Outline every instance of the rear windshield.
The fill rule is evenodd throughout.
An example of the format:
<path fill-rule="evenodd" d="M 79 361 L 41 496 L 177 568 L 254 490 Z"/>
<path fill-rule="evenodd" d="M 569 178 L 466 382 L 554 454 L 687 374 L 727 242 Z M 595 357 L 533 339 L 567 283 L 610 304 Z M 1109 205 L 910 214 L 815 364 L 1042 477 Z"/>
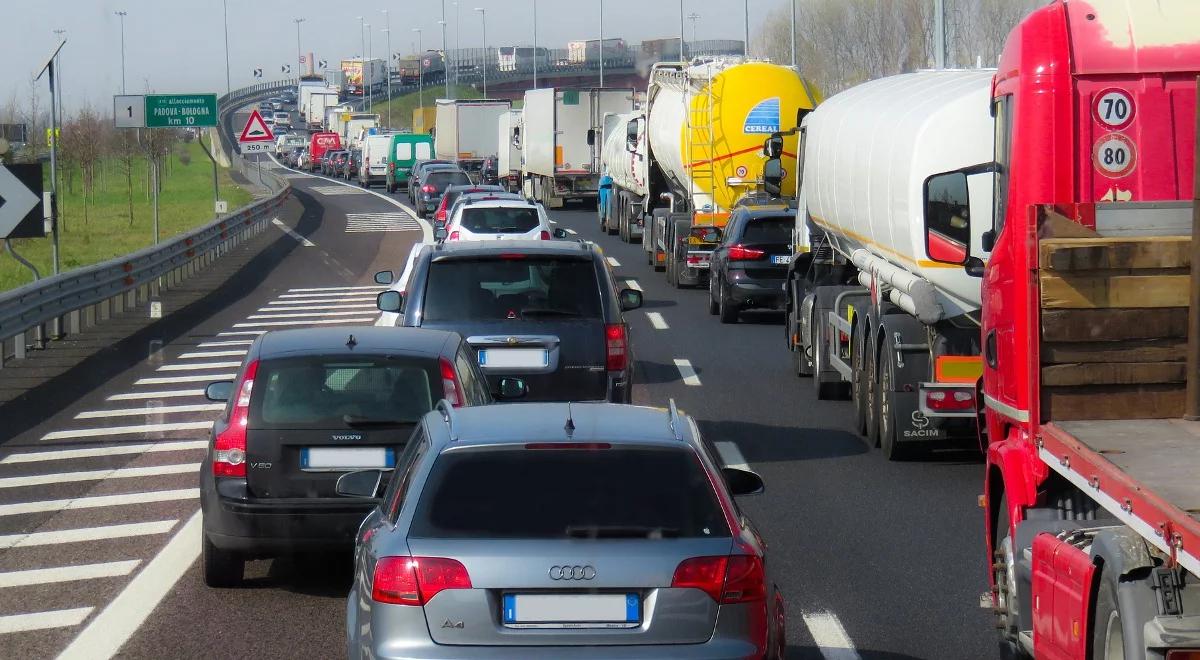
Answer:
<path fill-rule="evenodd" d="M 438 382 L 433 361 L 382 357 L 374 358 L 306 357 L 261 362 L 255 379 L 249 421 L 252 427 L 308 427 L 341 428 L 345 426 L 414 423 L 433 408 L 430 383 Z"/>
<path fill-rule="evenodd" d="M 472 183 L 465 173 L 458 171 L 451 171 L 449 172 L 433 172 L 429 174 L 426 183 L 442 189 L 450 185 L 463 185 Z"/>
<path fill-rule="evenodd" d="M 547 258 L 491 259 L 437 261 L 431 264 L 426 288 L 423 314 L 426 321 L 439 321 L 537 319 L 544 320 L 597 319 L 602 317 L 600 295 L 595 270 L 590 260 Z"/>
<path fill-rule="evenodd" d="M 414 538 L 500 538 L 725 538 L 731 534 L 712 488 L 696 457 L 688 449 L 622 448 L 591 450 L 507 449 L 449 452 L 438 457 L 421 495 L 410 532 Z"/>
<path fill-rule="evenodd" d="M 463 209 L 460 222 L 461 227 L 473 233 L 482 234 L 526 233 L 538 228 L 540 221 L 536 208 L 474 207 Z"/>
<path fill-rule="evenodd" d="M 749 220 L 744 228 L 742 240 L 746 242 L 759 243 L 779 243 L 790 244 L 795 222 L 794 218 L 783 216 L 781 217 L 766 217 Z"/>

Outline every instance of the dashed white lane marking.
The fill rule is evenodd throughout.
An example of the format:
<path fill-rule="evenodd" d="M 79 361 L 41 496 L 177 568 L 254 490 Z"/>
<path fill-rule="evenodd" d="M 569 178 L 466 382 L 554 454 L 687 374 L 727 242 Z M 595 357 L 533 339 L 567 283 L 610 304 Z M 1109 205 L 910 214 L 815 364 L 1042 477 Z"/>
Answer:
<path fill-rule="evenodd" d="M 564 228 L 564 229 L 568 234 L 573 235 L 577 235 L 578 231 L 568 228 Z"/>
<path fill-rule="evenodd" d="M 647 312 L 646 315 L 653 327 L 657 330 L 665 330 L 669 329 L 669 326 L 660 312 Z"/>
<path fill-rule="evenodd" d="M 315 318 L 336 317 L 361 316 L 364 312 L 360 311 L 322 311 L 318 312 L 309 312 L 290 314 L 283 313 L 279 314 L 255 314 L 247 316 L 247 320 L 280 319 Z"/>
<path fill-rule="evenodd" d="M 15 464 L 121 455 L 181 451 L 207 448 L 207 440 L 146 443 L 99 447 L 15 453 L 0 460 L 0 464 Z"/>
<path fill-rule="evenodd" d="M 197 348 L 214 348 L 230 346 L 248 346 L 253 344 L 253 340 L 230 340 L 226 341 L 219 341 L 205 342 L 197 344 Z"/>
<path fill-rule="evenodd" d="M 197 511 L 163 548 L 128 584 L 117 597 L 88 624 L 59 656 L 59 660 L 106 658 L 114 656 L 139 627 L 199 556 L 201 544 L 201 512 Z"/>
<path fill-rule="evenodd" d="M 608 260 L 609 265 L 615 268 L 621 265 L 619 261 L 612 257 L 607 257 L 607 262 Z"/>
<path fill-rule="evenodd" d="M 306 326 L 317 325 L 341 325 L 359 323 L 373 323 L 377 320 L 374 316 L 369 318 L 351 318 L 319 320 L 291 321 L 272 321 L 234 324 L 235 328 L 258 327 Z"/>
<path fill-rule="evenodd" d="M 231 350 L 183 353 L 179 357 L 179 359 L 199 359 L 223 357 L 240 357 L 245 355 L 248 349 L 241 349 L 237 350 Z"/>
<path fill-rule="evenodd" d="M 349 310 L 376 309 L 376 305 L 368 303 L 350 304 L 337 304 L 335 302 L 328 304 L 296 305 L 285 305 L 273 304 L 256 310 L 261 313 L 268 313 L 292 311 L 314 311 Z"/>
<path fill-rule="evenodd" d="M 32 631 L 74 626 L 79 624 L 86 619 L 93 609 L 92 607 L 78 608 L 16 615 L 0 616 L 0 634 Z"/>
<path fill-rule="evenodd" d="M 121 426 L 91 429 L 78 429 L 55 431 L 44 435 L 40 440 L 45 441 L 51 440 L 90 437 L 100 437 L 112 435 L 155 433 L 167 431 L 198 430 L 210 430 L 212 425 L 211 420 L 201 422 L 183 422 Z M 229 378 L 233 378 L 232 374 Z"/>
<path fill-rule="evenodd" d="M 135 478 L 185 473 L 199 470 L 199 463 L 95 470 L 61 473 L 56 473 L 0 478 L 0 489 L 40 485 L 126 478 Z"/>
<path fill-rule="evenodd" d="M 625 281 L 626 287 L 635 290 L 639 291 L 643 291 L 642 287 L 636 280 L 630 279 Z"/>
<path fill-rule="evenodd" d="M 0 535 L 0 549 L 71 543 L 162 534 L 169 532 L 178 521 L 174 520 L 159 521 L 113 525 L 22 534 Z"/>
<path fill-rule="evenodd" d="M 225 361 L 221 362 L 197 363 L 174 364 L 164 365 L 157 368 L 156 371 L 192 371 L 214 369 L 226 369 L 239 367 L 241 363 L 238 361 Z"/>
<path fill-rule="evenodd" d="M 91 419 L 130 416 L 146 416 L 158 414 L 170 414 L 196 412 L 211 412 L 223 410 L 226 404 L 213 403 L 211 404 L 177 405 L 171 406 L 149 406 L 138 408 L 117 409 L 90 411 L 81 412 L 74 417 L 77 419 Z"/>
<path fill-rule="evenodd" d="M 183 390 L 125 393 L 113 395 L 106 398 L 107 401 L 147 400 L 169 398 L 177 398 L 200 397 L 205 395 L 205 390 L 201 389 L 194 390 Z"/>
<path fill-rule="evenodd" d="M 735 442 L 728 441 L 714 442 L 714 445 L 722 460 L 724 466 L 748 470 L 750 469 L 749 465 Z"/>
<path fill-rule="evenodd" d="M 18 515 L 109 507 L 192 499 L 199 499 L 199 488 L 130 493 L 126 494 L 82 497 L 71 499 L 47 500 L 4 505 L 0 505 L 0 516 Z"/>
<path fill-rule="evenodd" d="M 680 374 L 683 384 L 690 386 L 701 386 L 701 381 L 689 360 L 685 359 L 674 359 L 674 363 Z"/>
<path fill-rule="evenodd" d="M 802 617 L 821 654 L 825 660 L 860 660 L 859 654 L 836 615 L 828 612 L 803 612 Z"/>
<path fill-rule="evenodd" d="M 132 572 L 141 562 L 140 559 L 100 563 L 6 572 L 0 574 L 0 588 L 26 586 L 123 576 Z"/>
<path fill-rule="evenodd" d="M 134 384 L 137 385 L 154 385 L 171 384 L 189 382 L 214 382 L 226 380 L 232 380 L 237 377 L 235 373 L 223 373 L 221 374 L 206 374 L 186 376 L 181 375 L 166 377 L 150 377 L 138 379 Z"/>
<path fill-rule="evenodd" d="M 316 247 L 316 244 L 293 230 L 280 220 L 277 218 L 273 218 L 272 223 L 286 234 L 294 239 L 305 247 Z"/>
<path fill-rule="evenodd" d="M 343 292 L 366 291 L 372 291 L 377 292 L 383 290 L 380 286 L 344 286 L 340 287 L 299 288 L 288 289 L 288 294 L 283 295 L 280 297 L 287 297 L 291 295 L 303 293 L 326 292 Z"/>

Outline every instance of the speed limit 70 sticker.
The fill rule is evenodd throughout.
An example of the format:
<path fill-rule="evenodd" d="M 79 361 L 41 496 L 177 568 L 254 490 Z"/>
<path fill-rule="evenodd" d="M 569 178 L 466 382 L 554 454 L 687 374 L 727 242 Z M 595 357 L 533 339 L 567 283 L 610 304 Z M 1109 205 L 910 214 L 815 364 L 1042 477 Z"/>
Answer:
<path fill-rule="evenodd" d="M 1127 137 L 1120 133 L 1110 133 L 1099 138 L 1093 149 L 1093 162 L 1097 171 L 1110 178 L 1121 178 L 1132 172 L 1136 165 L 1137 153 L 1134 143 Z"/>
<path fill-rule="evenodd" d="M 1119 131 L 1125 129 L 1132 123 L 1135 113 L 1134 101 L 1129 92 L 1118 88 L 1108 88 L 1095 96 L 1092 107 L 1094 119 L 1108 129 Z"/>

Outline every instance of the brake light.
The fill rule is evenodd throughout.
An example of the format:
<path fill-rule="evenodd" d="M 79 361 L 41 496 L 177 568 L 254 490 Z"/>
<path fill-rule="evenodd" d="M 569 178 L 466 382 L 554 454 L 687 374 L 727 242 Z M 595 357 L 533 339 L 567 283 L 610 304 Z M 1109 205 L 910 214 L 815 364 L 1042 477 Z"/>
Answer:
<path fill-rule="evenodd" d="M 394 162 L 389 164 L 389 171 L 393 173 L 394 173 L 396 169 L 395 164 Z"/>
<path fill-rule="evenodd" d="M 461 236 L 460 232 L 456 230 L 450 233 L 447 240 L 460 240 Z"/>
<path fill-rule="evenodd" d="M 436 192 L 436 188 L 430 184 L 425 184 L 421 189 L 423 192 L 431 194 Z"/>
<path fill-rule="evenodd" d="M 965 390 L 936 389 L 926 392 L 926 403 L 928 408 L 935 411 L 969 411 L 975 407 L 973 393 Z"/>
<path fill-rule="evenodd" d="M 728 255 L 729 260 L 733 261 L 748 260 L 756 260 L 765 257 L 765 251 L 759 249 L 747 248 L 741 245 L 734 245 L 729 248 Z"/>
<path fill-rule="evenodd" d="M 550 232 L 544 230 L 540 232 L 540 240 L 550 240 L 551 236 Z"/>
<path fill-rule="evenodd" d="M 625 324 L 610 324 L 605 327 L 606 345 L 606 367 L 608 371 L 621 371 L 626 368 L 628 359 L 627 348 L 627 336 Z"/>
<path fill-rule="evenodd" d="M 212 467 L 214 476 L 223 477 L 245 478 L 246 474 L 247 429 L 249 408 L 254 380 L 258 366 L 258 360 L 254 360 L 247 365 L 240 380 L 235 387 L 234 394 L 236 396 L 228 427 L 214 438 Z"/>
<path fill-rule="evenodd" d="M 695 588 L 703 591 L 720 604 L 731 604 L 764 601 L 766 592 L 765 575 L 761 559 L 752 555 L 698 557 L 685 560 L 679 564 L 674 574 L 671 586 L 675 588 Z"/>
<path fill-rule="evenodd" d="M 462 390 L 453 366 L 447 359 L 440 359 L 440 367 L 444 394 L 444 398 L 448 401 L 455 407 L 463 406 L 464 400 Z"/>
<path fill-rule="evenodd" d="M 372 589 L 372 599 L 381 603 L 415 606 L 424 605 L 440 592 L 449 589 L 471 589 L 472 585 L 466 568 L 457 560 L 433 557 L 382 557 L 376 564 Z"/>

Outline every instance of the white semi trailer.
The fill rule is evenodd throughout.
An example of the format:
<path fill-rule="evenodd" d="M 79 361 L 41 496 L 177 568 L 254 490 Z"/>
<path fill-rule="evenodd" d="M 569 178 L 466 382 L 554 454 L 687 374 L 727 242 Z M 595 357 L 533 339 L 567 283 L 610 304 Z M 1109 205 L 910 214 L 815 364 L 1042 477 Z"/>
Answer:
<path fill-rule="evenodd" d="M 500 116 L 511 110 L 511 102 L 507 100 L 476 99 L 472 100 L 460 100 L 438 99 L 434 138 L 436 158 L 455 162 L 466 171 L 479 172 L 482 167 L 483 160 L 497 152 L 497 128 Z"/>
<path fill-rule="evenodd" d="M 519 110 L 512 110 L 502 114 L 498 117 L 497 148 L 497 176 L 500 184 L 512 191 L 520 190 L 521 165 L 521 129 L 523 125 L 523 112 Z"/>
<path fill-rule="evenodd" d="M 925 227 L 926 208 L 939 209 L 939 198 L 925 199 L 925 183 L 932 175 L 967 168 L 972 217 L 989 217 L 992 209 L 993 120 L 988 111 L 993 70 L 918 72 L 863 83 L 827 100 L 802 121 L 798 161 L 783 166 L 800 172 L 794 254 L 789 270 L 787 336 L 798 375 L 814 375 L 818 399 L 852 398 L 859 429 L 893 461 L 918 444 L 974 437 L 977 411 L 973 404 L 979 368 L 980 278 L 961 267 L 946 267 L 929 259 Z M 970 254 L 986 260 L 981 234 L 992 223 L 949 219 L 947 226 L 962 228 L 963 236 L 948 237 L 969 246 Z"/>
<path fill-rule="evenodd" d="M 539 200 L 546 208 L 559 208 L 568 200 L 596 199 L 599 189 L 601 141 L 604 115 L 612 113 L 627 113 L 633 111 L 634 93 L 632 89 L 564 89 L 547 88 L 525 91 L 523 111 L 525 120 L 522 135 L 522 177 L 525 196 Z"/>

